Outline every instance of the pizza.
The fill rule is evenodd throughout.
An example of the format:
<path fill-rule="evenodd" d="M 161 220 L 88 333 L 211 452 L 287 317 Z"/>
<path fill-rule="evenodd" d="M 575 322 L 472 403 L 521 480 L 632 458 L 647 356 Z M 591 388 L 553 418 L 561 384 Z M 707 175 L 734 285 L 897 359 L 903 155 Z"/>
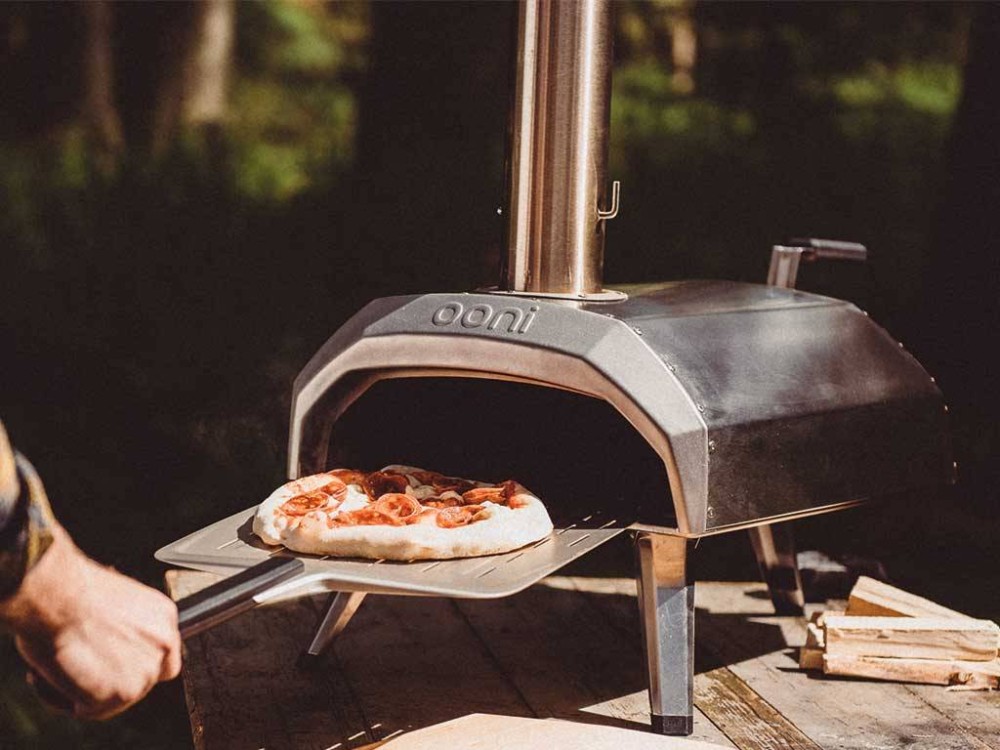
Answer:
<path fill-rule="evenodd" d="M 544 538 L 554 529 L 543 503 L 517 481 L 509 480 L 496 484 L 473 481 L 406 466 L 395 465 L 373 472 L 339 469 L 294 480 L 278 488 L 257 508 L 252 530 L 266 543 L 305 553 L 391 560 L 447 559 L 505 553 Z"/>

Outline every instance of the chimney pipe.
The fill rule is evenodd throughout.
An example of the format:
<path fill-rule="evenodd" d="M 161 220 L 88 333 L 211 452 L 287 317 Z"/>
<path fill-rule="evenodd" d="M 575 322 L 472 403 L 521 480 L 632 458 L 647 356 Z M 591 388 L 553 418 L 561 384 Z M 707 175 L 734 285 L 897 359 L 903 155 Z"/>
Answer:
<path fill-rule="evenodd" d="M 605 222 L 617 212 L 618 185 L 614 186 L 611 207 L 606 211 L 607 143 L 609 126 L 612 34 L 610 0 L 523 0 L 519 9 L 515 88 L 509 129 L 506 222 L 507 251 L 502 270 L 501 289 L 515 293 L 576 297 L 602 296 L 602 280 Z"/>

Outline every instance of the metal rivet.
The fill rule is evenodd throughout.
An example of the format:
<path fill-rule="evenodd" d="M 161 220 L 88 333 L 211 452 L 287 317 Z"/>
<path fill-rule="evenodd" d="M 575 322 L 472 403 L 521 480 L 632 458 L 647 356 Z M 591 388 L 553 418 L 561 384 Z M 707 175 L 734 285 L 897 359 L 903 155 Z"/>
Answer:
<path fill-rule="evenodd" d="M 949 411 L 949 406 L 946 404 L 943 405 L 944 411 L 946 413 L 950 412 Z"/>
<path fill-rule="evenodd" d="M 669 371 L 674 372 L 676 372 L 676 366 L 672 364 L 668 363 L 667 366 Z"/>
<path fill-rule="evenodd" d="M 708 449 L 709 453 L 714 453 L 716 449 L 716 442 L 713 438 L 708 441 Z"/>
<path fill-rule="evenodd" d="M 953 470 L 956 470 L 956 472 L 958 468 L 958 464 L 957 462 L 953 462 L 952 467 L 953 465 Z"/>
<path fill-rule="evenodd" d="M 503 214 L 503 210 L 502 205 L 501 207 L 497 207 L 496 211 L 497 215 L 501 215 Z"/>
<path fill-rule="evenodd" d="M 643 335 L 643 331 L 637 326 L 633 326 L 632 329 L 637 335 L 641 336 Z"/>
<path fill-rule="evenodd" d="M 706 513 L 707 518 L 714 518 L 715 514 L 714 508 L 710 506 L 710 507 L 707 508 Z"/>
<path fill-rule="evenodd" d="M 899 341 L 901 342 L 897 342 L 899 347 L 900 348 L 904 348 L 904 346 L 903 342 Z"/>
<path fill-rule="evenodd" d="M 698 411 L 704 413 L 706 409 L 705 405 L 703 404 L 697 404 L 696 406 Z"/>

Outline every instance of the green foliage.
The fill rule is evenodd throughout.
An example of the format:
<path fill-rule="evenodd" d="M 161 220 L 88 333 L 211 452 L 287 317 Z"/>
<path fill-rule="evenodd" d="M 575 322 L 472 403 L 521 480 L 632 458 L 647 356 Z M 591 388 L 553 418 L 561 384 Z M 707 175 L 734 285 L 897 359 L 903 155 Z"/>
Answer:
<path fill-rule="evenodd" d="M 252 199 L 284 201 L 318 185 L 326 184 L 351 164 L 357 121 L 355 93 L 349 85 L 365 67 L 364 51 L 367 40 L 367 5 L 358 2 L 330 4 L 282 2 L 250 2 L 237 5 L 238 72 L 232 97 L 232 114 L 228 129 L 237 189 Z"/>
<path fill-rule="evenodd" d="M 613 172 L 626 174 L 635 160 L 666 167 L 677 159 L 708 157 L 740 149 L 757 130 L 753 114 L 745 108 L 731 107 L 700 97 L 690 97 L 675 93 L 668 69 L 663 65 L 652 62 L 625 65 L 615 70 L 611 131 L 611 164 Z"/>
<path fill-rule="evenodd" d="M 765 273 L 769 245 L 789 234 L 827 234 L 866 241 L 875 248 L 871 278 L 842 278 L 821 291 L 847 296 L 879 311 L 903 307 L 917 295 L 943 167 L 944 146 L 961 87 L 959 18 L 941 29 L 909 18 L 914 7 L 870 9 L 846 5 L 695 5 L 700 43 L 695 92 L 678 91 L 669 60 L 657 52 L 656 36 L 667 38 L 677 4 L 650 7 L 633 2 L 624 17 L 633 28 L 643 16 L 661 30 L 642 35 L 632 28 L 614 76 L 611 158 L 613 176 L 624 181 L 622 221 L 609 229 L 608 276 L 625 280 L 719 275 L 759 281 Z M 848 53 L 835 54 L 849 35 L 859 33 L 859 24 L 870 24 L 883 41 L 880 48 L 863 36 Z"/>
<path fill-rule="evenodd" d="M 852 109 L 894 104 L 917 112 L 949 118 L 957 105 L 961 87 L 960 72 L 957 66 L 933 62 L 925 64 L 913 63 L 904 63 L 893 69 L 877 64 L 858 74 L 833 77 L 829 83 L 830 91 L 844 107 Z"/>

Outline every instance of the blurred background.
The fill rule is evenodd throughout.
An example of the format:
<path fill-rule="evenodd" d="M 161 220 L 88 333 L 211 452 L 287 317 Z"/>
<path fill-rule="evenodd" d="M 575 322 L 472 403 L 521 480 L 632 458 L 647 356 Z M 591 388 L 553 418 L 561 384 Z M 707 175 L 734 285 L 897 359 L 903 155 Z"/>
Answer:
<path fill-rule="evenodd" d="M 0 3 L 0 412 L 13 441 L 40 469 L 58 516 L 89 554 L 158 586 L 163 569 L 151 559 L 155 548 L 260 500 L 282 481 L 291 381 L 313 352 L 354 311 L 371 298 L 397 293 L 467 289 L 497 281 L 505 126 L 516 6 L 512 4 L 279 0 L 273 2 L 129 3 Z M 870 248 L 870 263 L 803 267 L 800 287 L 855 301 L 919 357 L 950 400 L 961 482 L 953 489 L 797 524 L 803 547 L 880 559 L 896 581 L 978 616 L 1000 615 L 995 557 L 1000 401 L 995 381 L 1000 236 L 1000 5 L 954 3 L 773 3 L 629 0 L 617 3 L 610 171 L 623 185 L 621 214 L 608 228 L 606 284 L 703 277 L 764 281 L 772 243 L 802 235 L 861 241 Z M 179 685 L 160 687 L 142 706 L 109 724 L 86 726 L 44 714 L 27 690 L 12 646 L 0 640 L 0 746 L 188 748 L 190 735 Z M 753 565 L 743 534 L 708 542 L 707 574 L 747 576 Z"/>

